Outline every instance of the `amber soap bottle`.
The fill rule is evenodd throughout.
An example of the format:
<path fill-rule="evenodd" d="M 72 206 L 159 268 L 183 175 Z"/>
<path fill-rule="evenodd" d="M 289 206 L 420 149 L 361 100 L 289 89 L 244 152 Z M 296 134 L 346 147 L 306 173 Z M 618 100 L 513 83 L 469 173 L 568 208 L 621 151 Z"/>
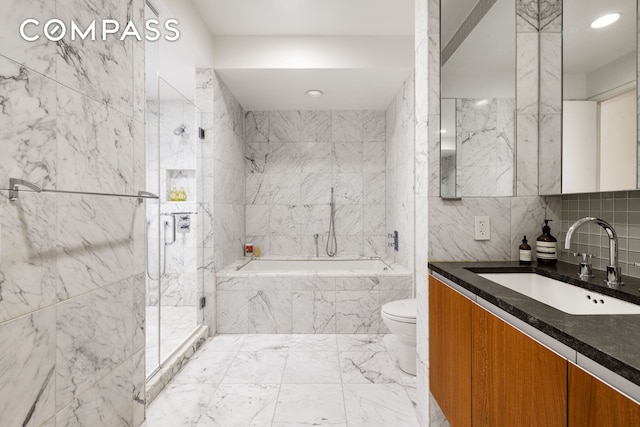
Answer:
<path fill-rule="evenodd" d="M 538 264 L 543 265 L 555 265 L 557 262 L 557 239 L 551 235 L 548 223 L 552 220 L 545 219 L 542 229 L 543 233 L 537 238 L 536 245 L 536 255 Z"/>

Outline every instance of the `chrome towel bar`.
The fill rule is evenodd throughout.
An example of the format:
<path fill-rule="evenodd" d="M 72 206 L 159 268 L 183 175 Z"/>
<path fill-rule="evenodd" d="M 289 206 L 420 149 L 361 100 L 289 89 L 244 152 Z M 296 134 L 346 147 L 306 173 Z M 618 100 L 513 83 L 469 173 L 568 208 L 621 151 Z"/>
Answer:
<path fill-rule="evenodd" d="M 44 189 L 28 181 L 16 178 L 10 178 L 9 185 L 9 189 L 3 189 L 9 191 L 9 200 L 14 201 L 18 199 L 20 191 L 28 191 L 40 193 L 56 193 L 73 194 L 86 195 L 101 196 L 120 197 L 137 198 L 139 203 L 142 203 L 144 199 L 159 199 L 159 197 L 152 193 L 144 191 L 140 191 L 136 194 L 101 193 L 99 192 L 88 192 L 64 190 Z M 21 190 L 20 186 L 28 188 L 28 190 Z"/>

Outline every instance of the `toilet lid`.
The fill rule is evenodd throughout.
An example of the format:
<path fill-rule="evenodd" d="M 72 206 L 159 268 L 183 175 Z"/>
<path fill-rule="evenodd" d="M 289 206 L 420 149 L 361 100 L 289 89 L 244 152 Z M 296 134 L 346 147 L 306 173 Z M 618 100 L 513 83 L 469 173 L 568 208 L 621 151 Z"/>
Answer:
<path fill-rule="evenodd" d="M 383 305 L 382 309 L 382 313 L 391 319 L 398 321 L 409 323 L 415 323 L 417 315 L 416 299 L 405 299 L 390 302 Z"/>

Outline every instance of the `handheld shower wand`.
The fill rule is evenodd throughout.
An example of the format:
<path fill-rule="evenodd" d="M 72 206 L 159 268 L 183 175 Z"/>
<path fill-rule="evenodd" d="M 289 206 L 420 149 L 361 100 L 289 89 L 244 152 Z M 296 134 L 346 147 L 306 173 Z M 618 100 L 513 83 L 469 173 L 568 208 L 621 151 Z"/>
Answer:
<path fill-rule="evenodd" d="M 332 186 L 331 191 L 330 211 L 329 228 L 326 248 L 326 252 L 329 257 L 335 256 L 337 252 L 337 241 L 335 233 L 335 210 L 334 193 L 334 189 Z"/>

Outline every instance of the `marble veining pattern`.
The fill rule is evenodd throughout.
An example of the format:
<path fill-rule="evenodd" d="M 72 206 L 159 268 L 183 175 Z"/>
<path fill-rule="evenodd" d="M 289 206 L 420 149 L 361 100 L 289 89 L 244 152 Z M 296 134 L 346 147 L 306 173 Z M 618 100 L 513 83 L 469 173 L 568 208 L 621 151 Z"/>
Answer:
<path fill-rule="evenodd" d="M 328 229 L 330 193 L 333 186 L 336 202 L 341 210 L 336 217 L 336 224 L 341 224 L 338 234 L 340 256 L 381 255 L 384 251 L 384 223 L 380 225 L 380 214 L 367 216 L 373 223 L 363 222 L 363 212 L 371 205 L 384 203 L 385 187 L 385 113 L 380 111 L 269 111 L 247 112 L 245 116 L 245 148 L 244 159 L 245 169 L 246 235 L 256 246 L 259 241 L 262 255 L 315 255 L 314 235 L 319 234 L 319 240 L 326 239 Z M 324 253 L 325 240 L 319 250 Z"/>
<path fill-rule="evenodd" d="M 409 272 L 396 265 L 387 275 L 363 275 L 359 273 L 346 274 L 338 270 L 327 273 L 335 277 L 319 277 L 314 274 L 284 275 L 269 277 L 257 272 L 239 274 L 234 271 L 235 264 L 217 276 L 217 307 L 216 314 L 218 331 L 222 333 L 303 333 L 320 334 L 335 333 L 366 334 L 387 331 L 380 318 L 380 306 L 391 300 L 411 297 L 412 280 Z"/>
<path fill-rule="evenodd" d="M 400 373 L 397 363 L 396 342 L 392 336 L 369 335 L 218 335 L 209 340 L 183 370 L 148 408 L 146 427 L 157 427 L 184 425 L 203 426 L 219 425 L 268 426 L 281 427 L 295 425 L 367 426 L 371 425 L 418 426 L 415 410 L 415 377 Z M 345 380 L 344 372 L 353 372 L 353 366 L 358 366 L 357 373 Z M 217 373 L 212 377 L 210 371 L 217 368 Z M 214 367 L 209 360 L 218 360 Z M 360 372 L 365 373 L 372 381 L 366 379 Z"/>
<path fill-rule="evenodd" d="M 19 201 L 9 202 L 4 191 L 0 203 L 0 224 L 2 228 L 2 266 L 0 274 L 1 383 L 0 424 L 32 426 L 110 425 L 139 426 L 142 421 L 140 408 L 144 403 L 144 352 L 142 342 L 143 303 L 138 278 L 141 272 L 140 245 L 134 244 L 140 235 L 140 209 L 134 200 L 60 194 L 21 194 Z M 5 156 L 0 164 L 0 180 L 4 189 L 10 177 L 22 178 L 44 188 L 131 193 L 144 181 L 143 69 L 144 45 L 114 38 L 84 42 L 66 37 L 56 44 L 41 36 L 37 42 L 27 42 L 19 36 L 18 24 L 26 18 L 36 18 L 42 23 L 53 17 L 82 24 L 106 16 L 123 21 L 130 18 L 140 23 L 145 3 L 139 0 L 120 2 L 104 0 L 90 2 L 74 0 L 20 2 L 11 0 L 3 2 L 0 20 L 0 131 Z"/>

